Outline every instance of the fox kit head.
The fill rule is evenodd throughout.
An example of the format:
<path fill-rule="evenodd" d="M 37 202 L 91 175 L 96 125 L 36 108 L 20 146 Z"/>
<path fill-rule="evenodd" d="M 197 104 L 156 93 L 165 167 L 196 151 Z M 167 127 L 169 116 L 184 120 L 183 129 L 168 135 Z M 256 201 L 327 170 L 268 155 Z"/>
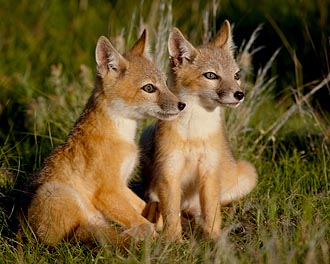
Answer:
<path fill-rule="evenodd" d="M 203 46 L 195 47 L 185 39 L 181 32 L 177 28 L 173 28 L 169 36 L 168 47 L 170 55 L 172 72 L 174 75 L 174 88 L 178 94 L 189 94 L 197 95 L 202 105 L 207 108 L 214 108 L 218 106 L 237 107 L 244 99 L 244 94 L 240 87 L 240 70 L 234 59 L 232 48 L 232 40 L 229 22 L 226 20 L 217 34 L 212 41 Z"/>
<path fill-rule="evenodd" d="M 166 79 L 164 74 L 156 68 L 148 56 L 146 41 L 146 31 L 143 31 L 141 37 L 129 51 L 122 55 L 114 48 L 109 40 L 105 37 L 101 36 L 98 41 L 96 49 L 97 76 L 98 87 L 102 90 L 98 92 L 105 96 L 105 103 L 111 113 L 114 112 L 127 118 L 138 120 L 147 116 L 155 117 L 164 120 L 170 120 L 175 119 L 180 111 L 184 109 L 185 104 L 179 101 L 176 96 L 172 94 L 166 85 Z"/>

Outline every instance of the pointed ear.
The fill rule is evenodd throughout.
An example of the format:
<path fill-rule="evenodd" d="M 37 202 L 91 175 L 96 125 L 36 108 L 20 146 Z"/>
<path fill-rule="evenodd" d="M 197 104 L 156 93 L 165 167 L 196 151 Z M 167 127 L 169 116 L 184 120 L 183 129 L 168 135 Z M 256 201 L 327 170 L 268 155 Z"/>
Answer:
<path fill-rule="evenodd" d="M 168 46 L 171 62 L 174 66 L 177 66 L 182 63 L 184 59 L 189 61 L 193 61 L 197 54 L 197 51 L 191 43 L 187 40 L 185 38 L 178 28 L 173 28 L 169 35 Z"/>
<path fill-rule="evenodd" d="M 212 43 L 217 47 L 220 48 L 228 49 L 230 51 L 232 50 L 233 44 L 231 32 L 230 24 L 228 20 L 225 20 L 221 27 L 219 31 L 211 42 Z"/>
<path fill-rule="evenodd" d="M 102 36 L 98 39 L 95 54 L 97 66 L 97 72 L 102 76 L 103 76 L 110 70 L 116 72 L 121 72 L 125 70 L 127 68 L 126 61 L 118 51 L 113 47 L 111 43 L 106 37 Z"/>
<path fill-rule="evenodd" d="M 136 55 L 140 56 L 149 57 L 149 49 L 147 39 L 147 31 L 144 29 L 140 37 L 136 42 L 132 48 L 131 47 L 130 52 Z"/>

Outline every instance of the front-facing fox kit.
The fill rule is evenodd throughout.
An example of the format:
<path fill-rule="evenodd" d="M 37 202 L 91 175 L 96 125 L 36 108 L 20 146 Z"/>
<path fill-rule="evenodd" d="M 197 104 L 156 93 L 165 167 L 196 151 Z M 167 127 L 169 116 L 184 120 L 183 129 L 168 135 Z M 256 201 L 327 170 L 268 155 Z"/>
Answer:
<path fill-rule="evenodd" d="M 224 107 L 236 107 L 244 100 L 244 94 L 240 86 L 240 75 L 239 68 L 234 59 L 232 47 L 232 40 L 229 21 L 225 21 L 222 27 L 213 40 L 206 44 L 195 48 L 182 34 L 176 27 L 170 33 L 168 44 L 173 78 L 173 92 L 179 99 L 186 103 L 186 108 L 180 114 L 178 118 L 172 121 L 158 121 L 155 126 L 148 127 L 142 134 L 141 143 L 143 150 L 143 175 L 150 207 L 145 210 L 145 214 L 153 217 L 154 205 L 158 203 L 162 218 L 158 218 L 159 227 L 161 227 L 160 219 L 164 218 L 164 237 L 171 240 L 180 239 L 182 230 L 181 221 L 181 211 L 193 216 L 207 237 L 216 239 L 220 236 L 221 216 L 221 206 L 243 197 L 253 189 L 257 181 L 257 176 L 254 166 L 248 162 L 242 160 L 236 161 L 233 157 L 226 137 L 223 112 Z"/>
<path fill-rule="evenodd" d="M 42 242 L 53 245 L 64 239 L 73 237 L 83 241 L 96 240 L 103 243 L 117 239 L 117 233 L 110 223 L 116 223 L 123 227 L 125 234 L 140 237 L 154 234 L 154 226 L 141 215 L 146 204 L 128 188 L 127 184 L 138 162 L 138 148 L 134 142 L 138 120 L 147 116 L 151 116 L 165 120 L 173 120 L 185 106 L 167 88 L 164 74 L 156 68 L 147 55 L 146 32 L 144 31 L 131 50 L 122 55 L 115 49 L 107 38 L 101 36 L 97 42 L 96 53 L 97 73 L 95 87 L 82 113 L 71 130 L 65 142 L 54 150 L 45 162 L 42 168 L 35 179 L 36 192 L 28 209 L 28 221 L 36 235 Z"/>

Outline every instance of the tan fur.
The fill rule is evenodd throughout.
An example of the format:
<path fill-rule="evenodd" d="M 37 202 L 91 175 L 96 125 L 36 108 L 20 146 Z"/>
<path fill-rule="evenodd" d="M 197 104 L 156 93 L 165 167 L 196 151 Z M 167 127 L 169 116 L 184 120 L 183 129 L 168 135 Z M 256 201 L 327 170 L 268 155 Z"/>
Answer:
<path fill-rule="evenodd" d="M 127 184 L 137 164 L 139 154 L 138 149 L 134 141 L 137 127 L 137 121 L 141 118 L 149 116 L 165 119 L 174 119 L 184 106 L 166 87 L 164 74 L 158 70 L 150 60 L 146 52 L 146 33 L 145 31 L 131 50 L 122 56 L 115 50 L 109 40 L 104 37 L 99 38 L 96 49 L 97 74 L 95 88 L 82 114 L 74 126 L 65 142 L 53 151 L 36 178 L 37 189 L 28 210 L 28 220 L 34 232 L 42 242 L 53 245 L 64 239 L 74 236 L 79 240 L 88 241 L 95 239 L 102 243 L 113 242 L 128 235 L 140 238 L 155 234 L 154 226 L 141 215 L 145 203 L 128 188 Z M 117 237 L 117 233 L 112 223 L 116 223 L 120 225 L 126 230 L 121 237 Z M 150 84 L 156 89 L 149 93 L 142 89 L 146 84 Z"/>
<path fill-rule="evenodd" d="M 238 67 L 233 57 L 231 36 L 229 22 L 226 20 L 219 32 L 210 43 L 196 48 L 186 40 L 178 29 L 174 28 L 169 36 L 169 49 L 173 74 L 173 90 L 180 100 L 186 103 L 186 107 L 175 121 L 158 121 L 155 126 L 147 128 L 143 134 L 140 142 L 143 148 L 143 177 L 145 181 L 150 205 L 147 207 L 154 208 L 155 202 L 159 202 L 160 212 L 164 219 L 164 237 L 171 240 L 180 239 L 182 230 L 180 212 L 186 212 L 194 216 L 195 220 L 203 229 L 207 236 L 215 239 L 219 238 L 221 225 L 221 206 L 241 198 L 250 192 L 257 183 L 257 176 L 254 166 L 246 161 L 236 161 L 231 153 L 224 129 L 223 107 L 237 107 L 243 100 L 243 93 L 240 87 L 238 72 Z M 153 216 L 154 220 L 159 220 L 161 226 L 162 218 Z M 204 74 L 212 72 L 214 75 Z"/>

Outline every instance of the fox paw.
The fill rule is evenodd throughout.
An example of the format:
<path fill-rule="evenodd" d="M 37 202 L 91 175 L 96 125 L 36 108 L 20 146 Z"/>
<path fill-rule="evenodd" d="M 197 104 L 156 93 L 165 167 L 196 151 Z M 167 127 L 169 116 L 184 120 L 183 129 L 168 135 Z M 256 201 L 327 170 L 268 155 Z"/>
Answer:
<path fill-rule="evenodd" d="M 182 239 L 181 229 L 174 229 L 176 230 L 167 229 L 167 230 L 165 229 L 162 236 L 165 241 L 174 242 L 180 242 L 184 241 Z"/>
<path fill-rule="evenodd" d="M 133 238 L 137 240 L 144 240 L 147 238 L 156 238 L 158 237 L 158 233 L 156 232 L 155 227 L 153 224 L 149 223 L 145 223 L 128 229 L 123 232 L 123 234 L 128 235 Z"/>

